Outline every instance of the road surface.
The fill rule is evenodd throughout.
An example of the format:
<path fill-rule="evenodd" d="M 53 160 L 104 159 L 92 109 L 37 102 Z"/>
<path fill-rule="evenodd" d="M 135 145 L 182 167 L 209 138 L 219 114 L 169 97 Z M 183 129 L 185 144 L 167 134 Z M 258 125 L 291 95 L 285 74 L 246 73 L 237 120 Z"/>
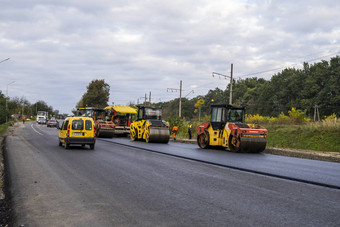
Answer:
<path fill-rule="evenodd" d="M 340 226 L 340 193 L 339 189 L 263 175 L 193 160 L 151 152 L 147 149 L 134 148 L 101 140 L 97 141 L 95 150 L 75 146 L 68 150 L 58 146 L 57 137 L 58 130 L 34 123 L 28 123 L 15 129 L 12 135 L 7 136 L 7 152 L 11 183 L 11 191 L 15 216 L 13 226 L 184 226 L 330 226 Z M 161 147 L 160 152 L 169 149 L 179 153 L 197 151 L 197 145 L 170 143 Z M 249 166 L 253 165 L 251 159 L 256 162 L 262 159 L 270 159 L 271 156 L 259 154 L 250 156 L 233 153 L 233 164 L 237 165 L 237 160 L 245 159 Z M 230 154 L 224 151 L 200 151 L 205 157 L 213 159 L 215 153 L 223 160 Z M 277 162 L 278 167 L 291 162 L 308 166 L 315 163 L 288 157 L 283 163 Z M 316 169 L 324 165 L 328 172 L 330 167 L 328 162 L 315 161 Z M 142 146 L 156 147 L 156 145 L 143 144 Z M 336 172 L 339 164 L 335 163 L 334 167 Z"/>

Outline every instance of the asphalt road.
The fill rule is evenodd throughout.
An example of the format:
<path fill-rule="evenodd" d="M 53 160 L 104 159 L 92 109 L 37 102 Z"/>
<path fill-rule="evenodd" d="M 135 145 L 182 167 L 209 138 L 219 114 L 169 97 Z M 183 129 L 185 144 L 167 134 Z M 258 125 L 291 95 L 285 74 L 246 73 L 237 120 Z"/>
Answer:
<path fill-rule="evenodd" d="M 298 181 L 340 189 L 340 164 L 338 163 L 296 158 L 260 153 L 261 154 L 245 153 L 236 153 L 224 151 L 220 149 L 200 149 L 197 145 L 176 143 L 172 143 L 170 147 L 168 144 L 159 144 L 155 143 L 149 144 L 142 141 L 134 141 L 124 138 L 103 139 L 99 138 L 110 143 L 126 145 L 130 147 L 134 147 L 156 152 L 203 162 L 207 163 L 211 163 L 222 166 L 246 171 Z"/>
<path fill-rule="evenodd" d="M 303 226 L 340 226 L 340 190 L 331 188 L 248 172 L 162 154 L 118 144 L 97 140 L 95 150 L 75 146 L 68 150 L 58 146 L 57 129 L 29 123 L 16 128 L 7 138 L 7 154 L 11 183 L 11 191 L 15 216 L 13 225 L 36 226 Z M 191 148 L 186 144 L 169 143 L 161 148 L 169 147 L 178 152 L 188 152 Z M 255 162 L 263 157 L 270 158 L 270 156 L 256 155 L 233 154 L 237 160 L 246 158 L 249 167 L 253 156 Z M 203 151 L 208 158 L 213 153 L 218 153 L 221 160 L 229 154 L 224 151 Z M 297 165 L 312 165 L 299 159 Z M 316 162 L 316 169 L 321 165 L 328 162 Z M 287 157 L 294 163 L 296 159 Z M 194 144 L 191 149 L 198 150 Z M 278 161 L 277 165 L 285 165 Z"/>

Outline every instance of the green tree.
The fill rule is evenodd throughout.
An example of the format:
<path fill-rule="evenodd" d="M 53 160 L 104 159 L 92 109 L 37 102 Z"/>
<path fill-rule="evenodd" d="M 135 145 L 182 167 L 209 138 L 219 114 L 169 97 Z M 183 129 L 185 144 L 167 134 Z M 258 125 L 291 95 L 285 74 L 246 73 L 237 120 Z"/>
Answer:
<path fill-rule="evenodd" d="M 110 87 L 103 79 L 101 80 L 95 79 L 97 80 L 92 80 L 88 86 L 87 85 L 87 90 L 83 95 L 81 99 L 77 104 L 76 108 L 88 106 L 94 107 L 98 107 L 102 108 L 108 106 L 108 102 L 110 93 Z"/>
<path fill-rule="evenodd" d="M 6 98 L 4 94 L 2 94 L 1 90 L 0 93 L 0 124 L 2 124 L 6 122 L 6 114 L 8 118 L 9 117 L 8 112 L 6 110 Z"/>

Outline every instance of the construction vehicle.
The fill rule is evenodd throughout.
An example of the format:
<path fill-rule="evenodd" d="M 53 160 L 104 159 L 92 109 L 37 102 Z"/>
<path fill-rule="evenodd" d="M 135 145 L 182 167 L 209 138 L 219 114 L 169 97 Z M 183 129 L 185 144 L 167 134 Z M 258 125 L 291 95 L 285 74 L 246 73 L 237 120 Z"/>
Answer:
<path fill-rule="evenodd" d="M 77 111 L 77 115 L 79 116 L 83 116 L 90 117 L 94 120 L 95 128 L 95 136 L 98 137 L 112 138 L 114 136 L 115 128 L 115 124 L 111 121 L 107 115 L 107 111 L 103 108 L 90 107 L 87 107 L 83 108 L 78 108 Z"/>
<path fill-rule="evenodd" d="M 109 119 L 115 124 L 115 128 L 114 135 L 117 136 L 128 136 L 130 133 L 130 125 L 132 121 L 132 118 L 137 115 L 137 111 L 136 109 L 129 106 L 107 106 L 109 107 L 105 107 L 105 108 L 108 112 Z"/>
<path fill-rule="evenodd" d="M 130 137 L 132 141 L 139 140 L 145 140 L 148 144 L 149 142 L 162 143 L 168 143 L 170 136 L 169 127 L 169 123 L 161 119 L 162 115 L 162 108 L 155 108 L 143 106 L 138 106 L 137 116 L 137 120 L 130 124 Z"/>
<path fill-rule="evenodd" d="M 200 148 L 217 147 L 222 147 L 229 148 L 233 152 L 243 152 L 258 153 L 264 151 L 266 146 L 266 142 L 267 130 L 258 124 L 245 124 L 245 107 L 231 105 L 217 104 L 211 104 L 211 121 L 203 123 L 197 127 L 197 142 Z"/>

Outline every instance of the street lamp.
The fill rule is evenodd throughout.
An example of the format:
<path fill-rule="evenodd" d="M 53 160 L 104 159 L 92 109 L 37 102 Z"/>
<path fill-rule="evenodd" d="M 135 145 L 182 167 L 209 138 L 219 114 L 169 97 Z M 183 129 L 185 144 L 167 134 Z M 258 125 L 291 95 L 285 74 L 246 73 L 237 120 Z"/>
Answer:
<path fill-rule="evenodd" d="M 8 106 L 7 102 L 8 92 L 8 86 L 11 84 L 15 83 L 15 81 L 10 82 L 12 83 L 7 84 L 6 93 L 6 124 L 8 122 L 8 118 L 7 114 Z"/>
<path fill-rule="evenodd" d="M 10 59 L 11 58 L 6 58 L 8 59 L 5 59 L 1 61 L 0 62 L 1 63 Z"/>
<path fill-rule="evenodd" d="M 12 82 L 8 84 L 7 83 L 6 97 L 6 124 L 8 120 L 7 117 L 7 103 L 8 89 L 8 85 L 9 85 L 15 82 L 14 80 L 13 82 Z M 10 59 L 11 58 L 6 58 L 8 59 L 5 59 L 1 61 L 0 62 L 1 63 Z"/>

